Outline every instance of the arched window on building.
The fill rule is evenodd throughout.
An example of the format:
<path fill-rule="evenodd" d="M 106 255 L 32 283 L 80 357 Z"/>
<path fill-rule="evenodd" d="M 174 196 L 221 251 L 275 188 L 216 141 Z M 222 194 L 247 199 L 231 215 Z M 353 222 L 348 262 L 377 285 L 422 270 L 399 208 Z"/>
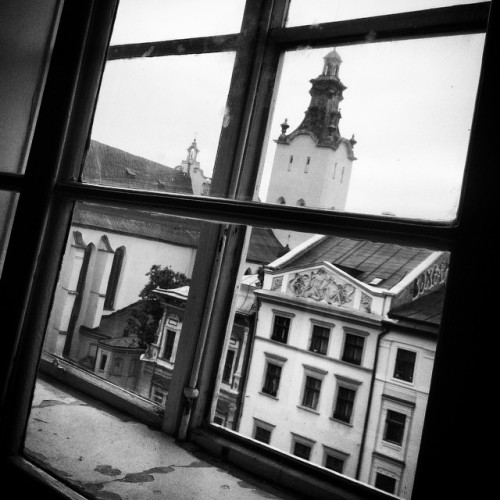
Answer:
<path fill-rule="evenodd" d="M 95 245 L 91 243 L 87 245 L 85 250 L 82 263 L 79 274 L 75 292 L 76 296 L 73 305 L 67 330 L 65 342 L 63 350 L 63 355 L 67 357 L 70 353 L 72 341 L 77 321 L 80 315 L 84 294 L 90 260 L 95 249 Z"/>
<path fill-rule="evenodd" d="M 284 197 L 282 196 L 281 196 L 277 199 L 276 203 L 281 204 L 286 204 L 286 201 Z"/>
<path fill-rule="evenodd" d="M 303 207 L 307 206 L 306 205 L 305 201 L 301 198 L 302 199 L 297 200 L 297 206 Z"/>
<path fill-rule="evenodd" d="M 124 258 L 125 252 L 125 247 L 122 246 L 117 249 L 114 256 L 108 282 L 104 304 L 104 309 L 110 310 L 114 309 L 115 302 L 118 284 L 120 276 Z"/>

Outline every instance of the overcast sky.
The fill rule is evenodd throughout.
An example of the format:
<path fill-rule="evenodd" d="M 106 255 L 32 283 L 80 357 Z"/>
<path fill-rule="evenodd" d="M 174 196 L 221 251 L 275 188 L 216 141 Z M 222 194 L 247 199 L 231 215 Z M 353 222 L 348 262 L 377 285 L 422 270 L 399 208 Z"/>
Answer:
<path fill-rule="evenodd" d="M 376 43 L 336 48 L 343 61 L 340 70 L 340 80 L 347 86 L 341 106 L 340 133 L 347 138 L 354 134 L 358 142 L 346 210 L 371 213 L 392 212 L 399 216 L 450 220 L 455 216 L 467 148 L 484 40 L 483 34 L 397 42 Z M 201 153 L 198 158 L 206 175 L 211 175 L 221 128 L 234 58 L 234 54 L 224 53 L 115 61 L 107 63 L 91 138 L 175 168 L 186 156 L 186 150 L 195 136 Z M 125 43 L 237 31 L 243 3 L 239 0 L 220 0 L 222 11 L 232 15 L 218 16 L 216 8 L 204 13 L 193 7 L 193 1 L 176 2 L 172 12 L 172 2 L 150 0 L 139 2 L 142 7 L 149 5 L 155 8 L 149 18 L 140 17 L 130 8 L 131 2 L 123 2 L 111 43 Z M 326 49 L 290 51 L 285 56 L 274 116 L 270 126 L 270 138 L 275 140 L 280 132 L 279 124 L 287 117 L 291 133 L 299 124 L 310 101 L 310 80 L 321 73 Z M 293 0 L 289 18 L 289 25 L 318 22 L 299 9 L 326 0 Z M 351 0 L 347 2 L 328 2 L 330 10 L 321 21 L 354 17 L 358 11 L 348 12 L 346 8 L 360 3 Z M 365 10 L 359 16 L 393 12 L 392 6 L 404 4 L 406 10 L 412 10 L 415 1 L 364 2 L 368 6 L 378 5 L 379 11 Z M 265 183 L 274 153 L 274 143 L 270 140 L 267 152 L 260 197 L 265 198 Z M 419 1 L 419 8 L 465 2 Z M 170 30 L 166 11 L 176 13 Z M 306 12 L 327 12 L 319 7 Z"/>

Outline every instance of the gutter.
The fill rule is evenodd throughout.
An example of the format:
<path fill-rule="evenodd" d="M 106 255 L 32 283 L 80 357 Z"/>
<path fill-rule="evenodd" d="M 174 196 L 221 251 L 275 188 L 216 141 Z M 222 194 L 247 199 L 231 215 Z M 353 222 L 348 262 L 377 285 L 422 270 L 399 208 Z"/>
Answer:
<path fill-rule="evenodd" d="M 367 435 L 368 425 L 370 418 L 374 388 L 379 355 L 380 347 L 380 343 L 382 339 L 389 331 L 388 326 L 382 326 L 382 331 L 378 334 L 372 377 L 370 383 L 370 387 L 368 399 L 367 408 L 361 441 L 357 467 L 356 470 L 355 479 L 359 480 L 361 472 L 362 462 L 364 455 Z"/>

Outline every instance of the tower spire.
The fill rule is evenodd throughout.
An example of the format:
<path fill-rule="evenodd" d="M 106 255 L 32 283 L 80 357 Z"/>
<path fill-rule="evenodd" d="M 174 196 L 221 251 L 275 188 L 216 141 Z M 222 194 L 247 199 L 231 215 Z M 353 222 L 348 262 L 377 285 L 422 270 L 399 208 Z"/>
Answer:
<path fill-rule="evenodd" d="M 305 113 L 305 117 L 299 126 L 292 134 L 304 133 L 309 133 L 313 135 L 317 141 L 318 145 L 337 147 L 341 137 L 339 126 L 339 122 L 341 118 L 341 113 L 339 107 L 340 102 L 343 98 L 343 92 L 347 87 L 342 84 L 339 77 L 339 70 L 342 60 L 340 56 L 334 48 L 324 58 L 323 68 L 321 74 L 316 78 L 310 80 L 312 86 L 310 90 L 311 100 L 308 108 Z M 285 130 L 282 123 L 282 133 L 277 142 L 286 142 Z"/>

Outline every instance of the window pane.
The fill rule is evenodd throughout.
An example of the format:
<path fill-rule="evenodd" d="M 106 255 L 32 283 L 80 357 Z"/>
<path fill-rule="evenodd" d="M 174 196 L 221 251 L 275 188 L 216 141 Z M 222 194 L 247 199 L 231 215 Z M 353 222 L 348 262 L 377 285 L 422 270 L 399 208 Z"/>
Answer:
<path fill-rule="evenodd" d="M 189 194 L 206 195 L 210 193 L 210 185 L 218 142 L 224 118 L 226 102 L 234 59 L 234 53 L 177 56 L 111 61 L 106 66 L 101 87 L 91 135 L 91 141 L 84 167 L 82 178 L 83 182 L 136 189 Z"/>
<path fill-rule="evenodd" d="M 268 132 L 268 143 L 263 156 L 260 182 L 255 198 L 270 203 L 410 218 L 450 221 L 456 217 L 464 170 L 484 40 L 484 35 L 468 35 L 339 47 L 335 49 L 308 49 L 285 52 L 278 91 L 275 95 L 275 108 Z"/>
<path fill-rule="evenodd" d="M 192 37 L 219 35 L 239 32 L 245 4 L 245 0 L 217 0 L 209 2 L 202 0 L 120 0 L 111 41 L 112 45 L 176 39 Z"/>
<path fill-rule="evenodd" d="M 2 73 L 0 80 L 0 149 L 2 153 L 1 172 L 23 173 L 38 112 L 38 106 L 45 82 L 44 63 L 50 55 L 53 24 L 57 15 L 58 1 L 48 0 L 43 2 L 1 2 L 0 7 L 0 66 Z"/>
<path fill-rule="evenodd" d="M 18 198 L 18 194 L 6 191 L 0 191 L 0 276 L 1 276 L 11 230 L 11 227 L 14 216 Z"/>
<path fill-rule="evenodd" d="M 99 378 L 124 390 L 164 405 L 167 397 L 178 348 L 200 232 L 206 223 L 193 219 L 172 217 L 157 213 L 147 213 L 128 209 L 81 203 L 75 209 L 46 333 L 42 358 L 62 366 L 76 376 L 81 376 L 106 389 L 109 385 L 100 383 Z M 111 289 L 113 300 L 108 300 Z"/>
<path fill-rule="evenodd" d="M 292 0 L 289 11 L 287 26 L 296 26 L 354 19 L 389 14 L 414 11 L 442 7 L 465 4 L 479 3 L 484 0 L 379 0 L 375 1 L 371 0 Z"/>
<path fill-rule="evenodd" d="M 337 236 L 293 234 L 283 230 L 253 227 L 249 236 L 247 253 L 240 270 L 247 270 L 256 250 L 268 249 L 267 265 L 261 270 L 261 263 L 254 263 L 251 274 L 244 274 L 235 292 L 233 309 L 234 319 L 226 330 L 229 351 L 235 350 L 232 392 L 224 382 L 226 352 L 222 352 L 219 373 L 221 381 L 217 390 L 212 421 L 248 438 L 262 440 L 256 435 L 255 422 L 264 422 L 273 430 L 271 446 L 301 457 L 302 446 L 310 441 L 308 459 L 319 466 L 326 464 L 325 450 L 336 450 L 335 456 L 343 461 L 342 473 L 353 478 L 360 467 L 360 481 L 374 485 L 377 470 L 394 470 L 394 463 L 406 463 L 399 471 L 401 490 L 409 498 L 414 478 L 437 341 L 449 256 L 447 252 Z M 394 376 L 399 351 L 417 352 L 412 385 Z M 287 343 L 277 342 L 274 338 L 277 318 L 287 318 Z M 311 351 L 312 331 L 329 343 L 326 356 Z M 326 467 L 339 471 L 342 463 L 330 461 Z M 291 240 L 302 245 L 301 250 L 286 247 Z M 390 421 L 389 441 L 387 437 L 387 415 L 395 415 Z M 362 464 L 358 463 L 362 441 L 364 445 Z M 294 434 L 303 437 L 297 449 Z"/>

